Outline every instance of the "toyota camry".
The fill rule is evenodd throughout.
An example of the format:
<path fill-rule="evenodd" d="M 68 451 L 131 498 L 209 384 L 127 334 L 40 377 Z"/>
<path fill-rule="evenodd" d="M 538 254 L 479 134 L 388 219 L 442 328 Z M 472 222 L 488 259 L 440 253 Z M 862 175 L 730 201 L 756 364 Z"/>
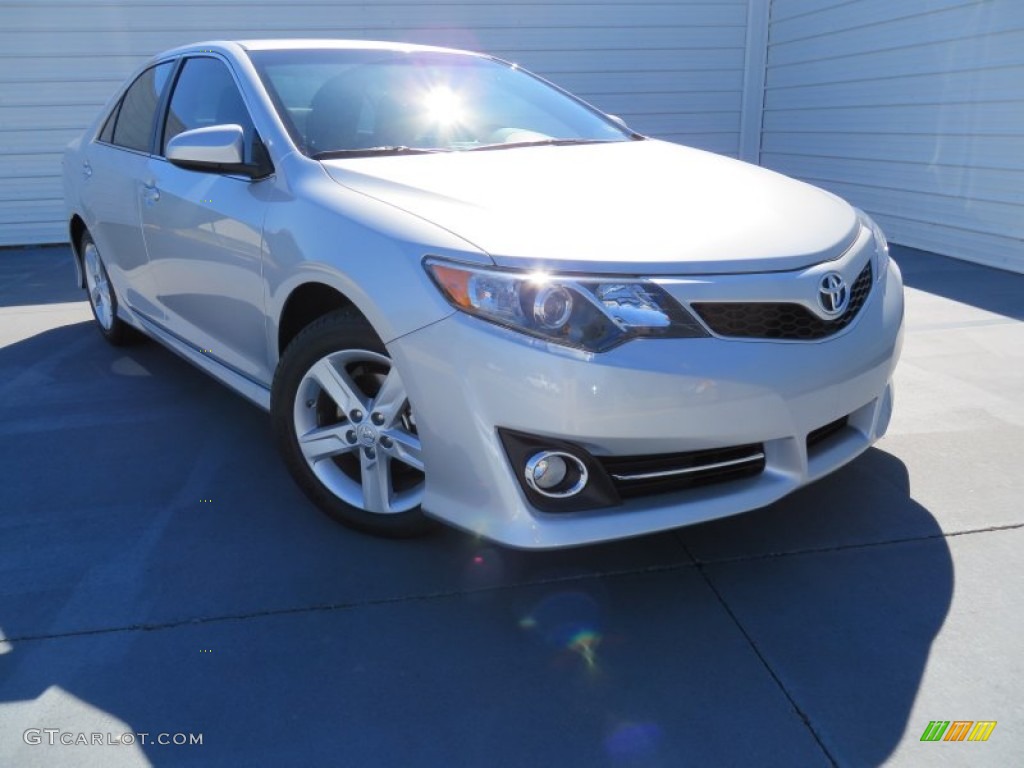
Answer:
<path fill-rule="evenodd" d="M 545 549 L 638 535 L 760 508 L 854 460 L 885 432 L 893 406 L 892 377 L 902 339 L 903 287 L 883 234 L 867 215 L 826 191 L 740 161 L 645 136 L 540 77 L 490 55 L 383 42 L 263 41 L 197 43 L 159 54 L 133 74 L 63 158 L 67 219 L 78 275 L 102 335 L 114 345 L 148 335 L 269 412 L 278 448 L 295 482 L 322 511 L 353 528 L 380 535 L 409 536 L 427 531 L 437 519 L 510 546 Z"/>

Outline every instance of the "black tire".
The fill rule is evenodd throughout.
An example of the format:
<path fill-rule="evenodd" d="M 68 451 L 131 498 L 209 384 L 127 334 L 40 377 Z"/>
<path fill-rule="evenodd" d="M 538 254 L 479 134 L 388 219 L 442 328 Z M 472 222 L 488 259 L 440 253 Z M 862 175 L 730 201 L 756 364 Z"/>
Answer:
<path fill-rule="evenodd" d="M 381 419 L 371 423 L 371 413 L 355 408 L 347 411 L 321 384 L 325 364 L 334 372 L 343 371 L 350 386 L 333 392 L 366 394 L 371 405 L 394 369 L 385 347 L 366 320 L 353 310 L 337 310 L 321 317 L 302 330 L 287 347 L 277 367 L 271 392 L 271 416 L 276 443 L 293 478 L 310 500 L 329 517 L 353 529 L 383 537 L 404 538 L 426 534 L 436 526 L 422 511 L 417 499 L 421 498 L 424 478 L 421 461 L 418 469 L 404 463 L 408 457 L 398 458 L 390 453 L 407 445 L 419 451 L 414 419 L 401 387 L 401 406 L 396 406 L 394 419 L 377 410 L 372 415 Z M 329 445 L 338 452 L 309 459 L 300 446 L 300 432 L 307 440 L 313 432 L 332 431 L 332 436 L 318 445 Z M 380 477 L 384 479 L 371 483 L 380 495 L 381 484 L 387 489 L 377 511 L 368 499 L 365 479 Z M 378 441 L 364 446 L 372 435 Z"/>
<path fill-rule="evenodd" d="M 139 341 L 141 335 L 117 316 L 118 302 L 115 291 L 109 279 L 102 256 L 89 232 L 84 232 L 80 238 L 79 248 L 88 301 L 98 328 L 106 340 L 114 346 L 121 346 Z"/>

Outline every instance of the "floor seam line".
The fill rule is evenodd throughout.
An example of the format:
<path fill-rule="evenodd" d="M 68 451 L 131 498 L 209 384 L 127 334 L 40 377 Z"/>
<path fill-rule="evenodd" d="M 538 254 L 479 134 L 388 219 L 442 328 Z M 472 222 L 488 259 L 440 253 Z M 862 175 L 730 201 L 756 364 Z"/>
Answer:
<path fill-rule="evenodd" d="M 682 562 L 648 567 L 560 577 L 471 589 L 451 590 L 362 601 L 331 603 L 244 613 L 182 619 L 161 622 L 78 630 L 57 633 L 1 637 L 9 643 L 54 640 L 125 632 L 158 631 L 186 626 L 301 614 L 338 611 L 466 596 L 506 591 L 517 589 L 608 578 L 639 576 L 650 574 L 672 572 L 695 567 L 693 562 Z"/>
<path fill-rule="evenodd" d="M 771 552 L 714 559 L 702 560 L 697 564 L 730 564 L 812 554 L 818 554 L 888 546 L 923 541 L 931 541 L 939 539 L 946 539 L 964 536 L 1013 530 L 1024 528 L 1024 522 L 1007 524 L 967 530 L 946 532 L 873 542 L 865 542 L 779 552 Z"/>
<path fill-rule="evenodd" d="M 735 626 L 742 635 L 746 642 L 806 728 L 830 764 L 834 768 L 838 768 L 838 762 L 825 745 L 820 735 L 811 723 L 810 718 L 803 710 L 796 701 L 756 644 L 751 636 L 717 588 L 706 571 L 704 562 L 693 558 L 698 573 Z M 682 547 L 690 554 L 684 542 Z"/>

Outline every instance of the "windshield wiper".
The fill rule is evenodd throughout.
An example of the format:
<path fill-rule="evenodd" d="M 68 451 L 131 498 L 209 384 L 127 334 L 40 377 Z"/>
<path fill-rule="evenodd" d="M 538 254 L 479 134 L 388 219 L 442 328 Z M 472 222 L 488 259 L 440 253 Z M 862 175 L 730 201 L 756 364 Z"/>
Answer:
<path fill-rule="evenodd" d="M 433 153 L 449 151 L 444 149 L 434 148 L 421 148 L 396 145 L 398 146 L 382 146 L 354 149 L 340 149 L 323 151 L 312 155 L 312 159 L 319 160 L 392 155 L 404 155 Z"/>
<path fill-rule="evenodd" d="M 601 139 L 559 138 L 544 139 L 487 144 L 469 148 L 464 151 L 483 151 L 514 148 L 540 146 L 557 146 L 608 143 L 618 143 L 622 140 L 614 139 L 609 140 Z"/>

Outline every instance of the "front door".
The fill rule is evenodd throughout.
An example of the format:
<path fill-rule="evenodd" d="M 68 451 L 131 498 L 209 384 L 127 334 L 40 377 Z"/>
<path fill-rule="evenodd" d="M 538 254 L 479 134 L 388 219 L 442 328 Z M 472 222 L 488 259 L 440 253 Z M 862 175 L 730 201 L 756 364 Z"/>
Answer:
<path fill-rule="evenodd" d="M 236 124 L 244 129 L 247 153 L 251 153 L 257 139 L 252 120 L 236 83 L 226 63 L 215 57 L 186 58 L 174 85 L 156 155 L 150 159 L 143 181 L 141 211 L 155 302 L 163 312 L 166 329 L 208 356 L 267 387 L 272 377 L 268 368 L 262 277 L 262 226 L 272 181 L 255 181 L 243 176 L 182 169 L 164 159 L 166 143 L 180 132 L 206 126 Z"/>

